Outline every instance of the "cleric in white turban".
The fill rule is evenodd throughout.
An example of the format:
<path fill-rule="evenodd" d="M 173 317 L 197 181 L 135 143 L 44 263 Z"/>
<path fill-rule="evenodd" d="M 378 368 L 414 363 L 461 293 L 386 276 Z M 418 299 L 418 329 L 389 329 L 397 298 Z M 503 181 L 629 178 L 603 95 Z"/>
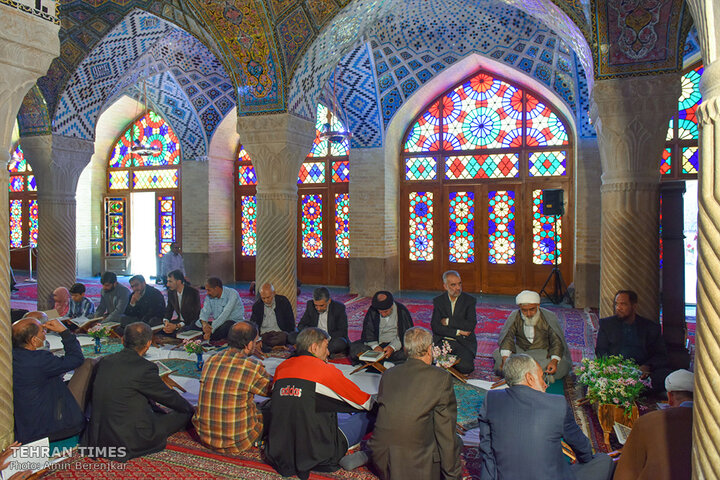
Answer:
<path fill-rule="evenodd" d="M 505 360 L 512 354 L 519 353 L 526 353 L 535 359 L 547 374 L 546 381 L 550 383 L 562 378 L 570 371 L 572 364 L 570 354 L 563 331 L 556 315 L 550 311 L 540 307 L 540 297 L 537 292 L 526 290 L 517 295 L 516 304 L 520 307 L 508 317 L 498 339 L 498 348 L 493 353 L 496 374 L 501 375 Z"/>

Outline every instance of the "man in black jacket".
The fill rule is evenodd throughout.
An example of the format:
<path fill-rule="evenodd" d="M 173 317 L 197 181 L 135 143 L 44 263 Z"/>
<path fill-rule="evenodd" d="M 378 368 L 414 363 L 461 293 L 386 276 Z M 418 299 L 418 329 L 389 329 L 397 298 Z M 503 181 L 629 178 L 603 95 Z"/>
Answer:
<path fill-rule="evenodd" d="M 643 373 L 643 378 L 650 377 L 654 391 L 664 392 L 664 380 L 671 371 L 667 366 L 667 351 L 659 324 L 636 314 L 638 296 L 634 291 L 626 290 L 617 291 L 614 302 L 615 315 L 600 320 L 595 352 L 597 357 L 613 355 L 618 355 L 635 360 Z"/>
<path fill-rule="evenodd" d="M 152 339 L 152 331 L 148 325 L 142 322 L 135 322 L 125 328 L 123 340 L 124 350 L 105 357 L 99 361 L 92 391 L 92 412 L 88 429 L 82 442 L 84 446 L 99 447 L 116 447 L 114 460 L 122 461 L 164 450 L 168 436 L 185 428 L 195 410 L 191 404 L 163 382 L 159 376 L 157 365 L 143 358 L 150 347 Z M 164 413 L 155 402 L 175 411 Z"/>
<path fill-rule="evenodd" d="M 477 321 L 476 312 L 476 298 L 462 291 L 462 282 L 458 272 L 451 270 L 443 274 L 443 283 L 447 292 L 433 299 L 433 310 L 431 324 L 435 344 L 440 347 L 445 340 L 451 346 L 452 354 L 458 356 L 459 362 L 455 367 L 458 372 L 466 374 L 471 373 L 474 369 L 474 359 L 476 355 L 477 345 L 475 330 Z"/>
<path fill-rule="evenodd" d="M 330 354 L 346 353 L 350 343 L 348 337 L 348 322 L 345 305 L 335 300 L 331 300 L 329 290 L 325 287 L 317 287 L 313 293 L 313 299 L 307 302 L 306 309 L 298 325 L 298 332 L 308 327 L 316 327 L 325 331 L 330 334 L 329 348 Z M 290 336 L 289 341 L 294 345 L 297 334 Z"/>
<path fill-rule="evenodd" d="M 265 352 L 275 346 L 285 346 L 288 342 L 288 334 L 294 332 L 295 328 L 295 317 L 290 303 L 287 297 L 275 293 L 274 285 L 266 283 L 259 289 L 260 297 L 253 305 L 251 318 L 250 321 L 256 324 L 262 340 L 262 346 Z"/>
<path fill-rule="evenodd" d="M 147 285 L 142 275 L 134 275 L 129 281 L 132 291 L 128 304 L 125 310 L 125 314 L 121 319 L 121 328 L 125 328 L 128 324 L 139 321 L 143 322 L 151 326 L 161 325 L 165 311 L 165 300 L 161 292 L 151 286 Z"/>
<path fill-rule="evenodd" d="M 85 424 L 84 409 L 85 393 L 92 369 L 92 361 L 84 362 L 84 357 L 78 340 L 63 324 L 56 319 L 51 320 L 42 325 L 35 318 L 24 318 L 12 325 L 13 357 L 13 392 L 15 431 L 15 439 L 25 444 L 46 437 L 53 441 L 70 437 L 81 432 Z M 46 350 L 38 350 L 45 345 L 45 330 L 58 333 L 62 339 L 65 355 L 60 357 Z M 75 374 L 67 386 L 63 381 L 63 374 L 75 370 Z"/>
<path fill-rule="evenodd" d="M 361 339 L 352 343 L 350 348 L 352 359 L 356 361 L 360 355 L 369 350 L 384 351 L 387 359 L 395 363 L 404 362 L 407 357 L 403 348 L 405 331 L 414 325 L 409 310 L 402 304 L 395 301 L 391 292 L 387 291 L 379 291 L 373 296 L 371 306 L 365 315 Z"/>
<path fill-rule="evenodd" d="M 199 317 L 201 306 L 199 291 L 189 284 L 180 270 L 175 270 L 168 273 L 167 278 L 168 299 L 167 306 L 163 321 L 165 325 L 162 332 L 166 335 L 175 336 L 176 332 L 188 329 L 196 329 L 195 324 Z M 178 314 L 176 318 L 172 318 L 174 314 Z"/>

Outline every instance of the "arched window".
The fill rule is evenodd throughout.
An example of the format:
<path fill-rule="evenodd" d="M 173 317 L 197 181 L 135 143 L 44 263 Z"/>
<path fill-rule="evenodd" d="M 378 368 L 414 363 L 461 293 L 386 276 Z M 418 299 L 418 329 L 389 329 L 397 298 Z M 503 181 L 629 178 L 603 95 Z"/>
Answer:
<path fill-rule="evenodd" d="M 170 251 L 170 245 L 175 242 L 181 243 L 180 218 L 180 152 L 179 141 L 172 128 L 156 113 L 148 111 L 132 123 L 116 142 L 108 161 L 108 195 L 105 200 L 104 209 L 105 216 L 104 245 L 107 269 L 115 271 L 128 271 L 128 264 L 123 268 L 120 259 L 127 259 L 132 249 L 134 273 L 140 272 L 138 263 L 145 263 L 150 257 L 142 257 L 138 249 L 147 255 L 148 250 L 157 258 Z M 152 251 L 147 249 L 147 244 L 154 244 Z M 108 259 L 112 260 L 113 269 L 107 263 Z M 144 271 L 154 272 L 154 267 Z M 133 217 L 133 205 L 136 209 Z"/>
<path fill-rule="evenodd" d="M 255 260 L 257 252 L 257 214 L 256 210 L 257 204 L 256 194 L 257 176 L 249 155 L 240 144 L 237 159 L 237 167 L 235 173 L 235 215 L 236 235 L 235 276 L 237 280 L 251 281 L 255 279 Z"/>
<path fill-rule="evenodd" d="M 27 251 L 14 250 L 29 246 L 33 248 L 37 246 L 38 232 L 38 218 L 37 185 L 31 167 L 25 158 L 20 143 L 12 153 L 8 166 L 9 178 L 9 202 L 11 267 L 21 269 L 27 269 L 29 264 Z"/>
<path fill-rule="evenodd" d="M 572 143 L 568 124 L 557 110 L 538 94 L 490 73 L 479 71 L 431 102 L 408 128 L 400 154 L 401 184 L 401 288 L 425 289 L 447 269 L 460 271 L 466 290 L 499 293 L 515 293 L 525 287 L 539 290 L 556 260 L 567 283 L 572 279 L 572 216 L 545 215 L 543 208 L 543 191 L 550 189 L 563 189 L 567 213 L 572 211 Z"/>
<path fill-rule="evenodd" d="M 316 137 L 312 148 L 301 167 L 298 178 L 298 277 L 304 283 L 338 285 L 347 285 L 349 281 L 348 259 L 350 250 L 349 227 L 349 143 L 347 139 L 342 141 L 322 140 L 320 136 L 323 126 L 328 120 L 328 108 L 319 103 L 316 120 Z M 345 127 L 335 115 L 330 114 L 331 131 L 345 130 Z"/>

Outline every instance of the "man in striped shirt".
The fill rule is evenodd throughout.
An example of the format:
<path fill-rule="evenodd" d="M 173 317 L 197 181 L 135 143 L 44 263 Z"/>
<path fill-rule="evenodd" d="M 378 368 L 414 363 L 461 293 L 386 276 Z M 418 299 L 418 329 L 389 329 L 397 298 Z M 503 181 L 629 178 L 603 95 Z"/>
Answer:
<path fill-rule="evenodd" d="M 197 409 L 193 421 L 201 441 L 210 447 L 224 453 L 237 453 L 245 450 L 260 442 L 263 431 L 263 414 L 254 402 L 254 395 L 269 396 L 271 391 L 272 379 L 261 362 L 251 356 L 258 338 L 257 327 L 249 322 L 239 322 L 232 327 L 228 335 L 228 349 L 209 358 L 203 368 Z"/>

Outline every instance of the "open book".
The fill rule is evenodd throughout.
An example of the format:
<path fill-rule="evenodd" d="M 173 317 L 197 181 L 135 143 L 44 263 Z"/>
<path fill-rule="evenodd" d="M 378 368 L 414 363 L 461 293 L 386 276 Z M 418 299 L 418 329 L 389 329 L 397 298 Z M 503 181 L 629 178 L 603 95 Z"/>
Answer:
<path fill-rule="evenodd" d="M 63 321 L 66 325 L 73 324 L 82 329 L 86 330 L 93 325 L 101 320 L 100 318 L 96 318 L 90 319 L 84 316 L 73 318 L 65 318 Z"/>
<path fill-rule="evenodd" d="M 189 330 L 183 332 L 177 333 L 176 338 L 183 340 L 189 340 L 194 339 L 203 335 L 203 331 L 193 330 Z"/>
<path fill-rule="evenodd" d="M 615 432 L 618 439 L 618 441 L 621 445 L 625 444 L 629 435 L 631 431 L 631 427 L 615 422 L 613 426 Z"/>
<path fill-rule="evenodd" d="M 358 357 L 359 360 L 369 362 L 375 362 L 381 360 L 386 354 L 382 351 L 369 350 L 364 353 Z"/>
<path fill-rule="evenodd" d="M 156 361 L 154 362 L 158 367 L 159 372 L 158 373 L 160 377 L 161 377 L 165 375 L 169 375 L 173 370 L 160 361 Z"/>

